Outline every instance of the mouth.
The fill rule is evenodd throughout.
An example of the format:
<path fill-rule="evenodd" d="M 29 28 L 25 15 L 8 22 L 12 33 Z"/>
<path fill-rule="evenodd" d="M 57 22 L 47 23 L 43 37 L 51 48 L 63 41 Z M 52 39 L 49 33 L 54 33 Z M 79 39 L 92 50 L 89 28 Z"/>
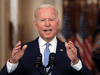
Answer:
<path fill-rule="evenodd" d="M 44 30 L 45 32 L 49 32 L 53 30 L 51 29 L 47 29 L 49 30 Z"/>

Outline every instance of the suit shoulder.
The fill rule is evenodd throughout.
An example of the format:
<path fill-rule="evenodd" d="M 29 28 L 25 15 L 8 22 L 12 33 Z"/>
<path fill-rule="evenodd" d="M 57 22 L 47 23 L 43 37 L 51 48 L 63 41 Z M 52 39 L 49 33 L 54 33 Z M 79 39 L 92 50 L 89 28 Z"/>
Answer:
<path fill-rule="evenodd" d="M 35 40 L 24 43 L 20 46 L 22 46 L 26 45 L 30 46 L 35 44 L 38 43 L 38 38 L 35 39 Z"/>

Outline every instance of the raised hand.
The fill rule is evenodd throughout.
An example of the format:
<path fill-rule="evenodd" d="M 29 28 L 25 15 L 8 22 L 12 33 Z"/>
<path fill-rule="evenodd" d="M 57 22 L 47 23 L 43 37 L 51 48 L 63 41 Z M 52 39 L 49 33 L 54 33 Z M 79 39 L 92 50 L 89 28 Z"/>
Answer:
<path fill-rule="evenodd" d="M 21 41 L 19 41 L 15 46 L 13 49 L 11 56 L 10 63 L 14 63 L 14 64 L 18 62 L 19 59 L 23 56 L 24 52 L 27 47 L 27 45 L 25 45 L 22 47 L 22 51 L 20 48 L 21 48 L 20 44 L 21 46 Z"/>
<path fill-rule="evenodd" d="M 68 43 L 66 41 L 65 45 L 67 54 L 69 58 L 72 62 L 74 65 L 78 63 L 79 59 L 78 61 L 77 52 L 77 50 L 74 45 L 70 40 Z"/>

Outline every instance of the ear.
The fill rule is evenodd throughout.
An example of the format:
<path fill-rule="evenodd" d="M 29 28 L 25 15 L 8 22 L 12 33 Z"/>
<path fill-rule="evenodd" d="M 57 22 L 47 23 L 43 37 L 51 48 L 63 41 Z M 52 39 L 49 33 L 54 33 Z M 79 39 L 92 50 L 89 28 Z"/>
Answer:
<path fill-rule="evenodd" d="M 57 30 L 59 27 L 59 20 L 58 18 L 57 25 Z"/>
<path fill-rule="evenodd" d="M 37 23 L 35 20 L 34 23 L 36 30 L 38 30 Z"/>

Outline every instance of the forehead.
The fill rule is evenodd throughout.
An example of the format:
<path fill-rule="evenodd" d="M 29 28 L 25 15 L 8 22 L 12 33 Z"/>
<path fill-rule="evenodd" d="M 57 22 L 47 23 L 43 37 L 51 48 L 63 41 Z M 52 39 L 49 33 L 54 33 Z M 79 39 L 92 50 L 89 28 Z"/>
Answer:
<path fill-rule="evenodd" d="M 56 10 L 52 7 L 42 7 L 44 8 L 39 8 L 37 11 L 37 17 L 43 17 L 48 16 L 52 16 L 56 17 Z"/>

